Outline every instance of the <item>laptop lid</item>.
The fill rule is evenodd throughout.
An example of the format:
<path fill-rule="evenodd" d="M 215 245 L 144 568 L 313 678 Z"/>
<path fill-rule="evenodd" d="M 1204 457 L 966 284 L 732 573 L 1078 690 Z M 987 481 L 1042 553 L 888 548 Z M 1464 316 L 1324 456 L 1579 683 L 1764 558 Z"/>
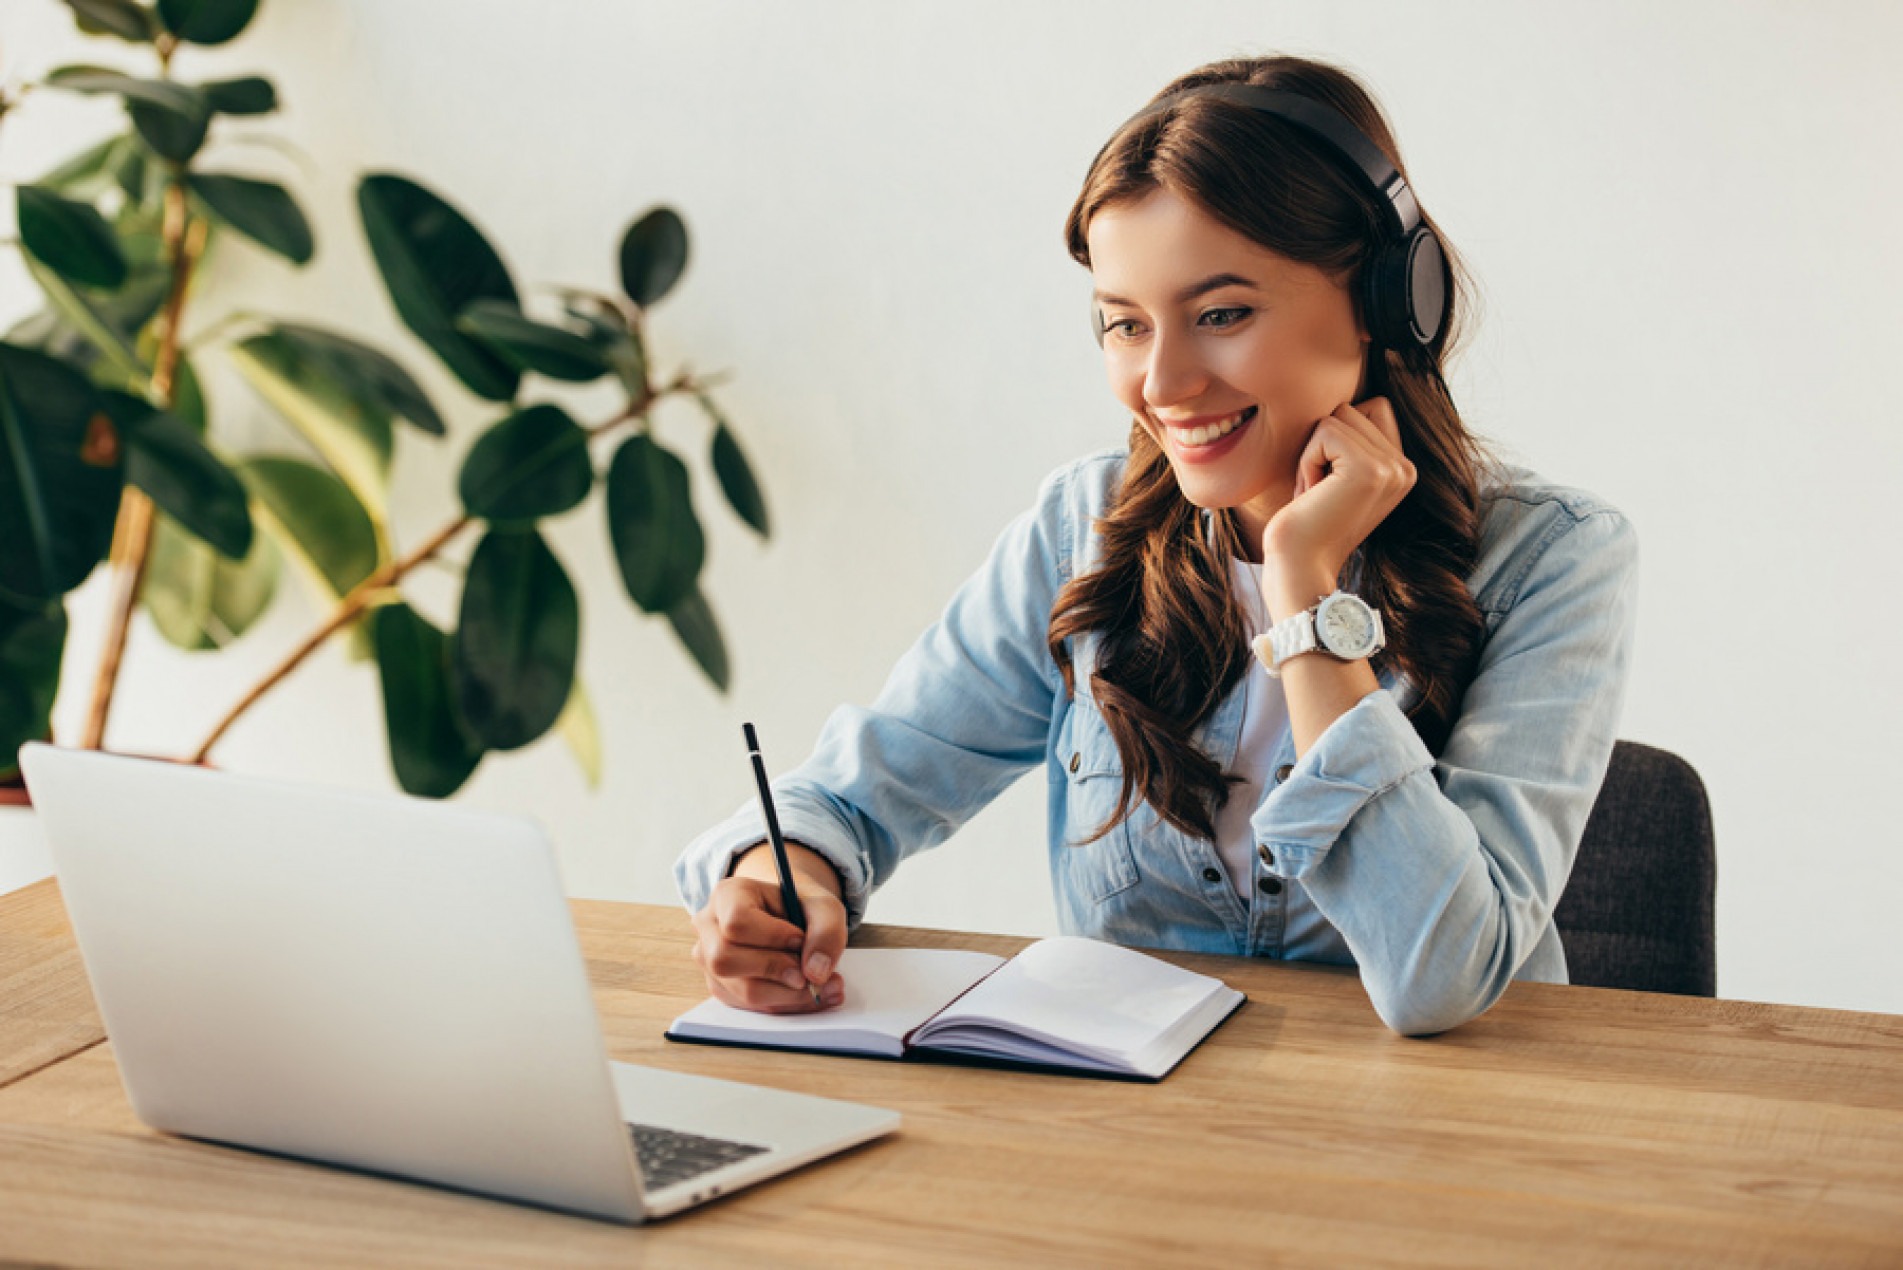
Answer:
<path fill-rule="evenodd" d="M 643 1217 L 640 1184 L 603 1047 L 586 972 L 551 850 L 533 821 L 414 799 L 344 792 L 35 744 L 20 753 L 72 924 L 132 1107 L 144 1122 L 163 1131 L 416 1178 L 625 1222 Z"/>

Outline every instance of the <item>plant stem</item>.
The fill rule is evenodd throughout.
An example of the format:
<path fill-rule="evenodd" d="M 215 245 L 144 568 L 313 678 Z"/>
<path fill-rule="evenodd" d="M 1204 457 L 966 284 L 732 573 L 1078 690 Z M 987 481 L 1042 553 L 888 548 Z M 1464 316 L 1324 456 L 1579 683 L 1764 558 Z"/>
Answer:
<path fill-rule="evenodd" d="M 293 649 L 236 703 L 217 724 L 191 757 L 191 762 L 201 764 L 207 761 L 210 751 L 244 712 L 298 666 L 333 635 L 361 615 L 379 594 L 394 586 L 415 567 L 431 559 L 474 519 L 465 513 L 444 526 L 407 556 L 384 565 L 367 577 L 347 594 L 328 618 Z"/>
<path fill-rule="evenodd" d="M 182 351 L 194 353 L 207 345 L 215 338 L 236 325 L 259 320 L 259 315 L 246 310 L 235 310 L 224 315 L 208 326 L 202 328 L 196 332 L 193 339 L 185 344 Z"/>
<path fill-rule="evenodd" d="M 154 525 L 155 510 L 146 494 L 128 486 L 124 491 L 109 553 L 115 581 L 104 649 L 94 678 L 93 691 L 81 744 L 88 749 L 101 748 L 132 619 L 142 588 Z M 158 350 L 150 382 L 152 395 L 168 410 L 175 402 L 181 323 L 190 281 L 204 242 L 203 225 L 190 222 L 185 189 L 178 172 L 164 193 L 163 238 L 173 266 L 171 286 L 161 317 Z"/>
<path fill-rule="evenodd" d="M 476 519 L 466 513 L 449 522 L 409 554 L 377 569 L 349 592 L 327 619 L 288 653 L 220 719 L 189 760 L 194 763 L 205 764 L 212 749 L 243 714 L 335 634 L 363 614 L 381 596 L 419 566 L 434 559 L 442 549 Z M 643 418 L 661 397 L 694 390 L 697 382 L 684 373 L 658 391 L 652 389 L 633 401 L 622 412 L 586 430 L 591 439 L 631 421 Z"/>

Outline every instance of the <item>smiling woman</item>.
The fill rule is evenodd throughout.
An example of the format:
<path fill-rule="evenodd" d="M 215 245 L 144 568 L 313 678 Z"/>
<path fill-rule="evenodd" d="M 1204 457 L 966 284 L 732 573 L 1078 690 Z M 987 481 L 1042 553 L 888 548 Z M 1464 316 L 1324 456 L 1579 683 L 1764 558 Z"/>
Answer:
<path fill-rule="evenodd" d="M 1626 520 L 1594 498 L 1485 461 L 1452 402 L 1442 371 L 1460 315 L 1457 263 L 1413 197 L 1392 136 L 1364 88 L 1334 67 L 1280 57 L 1214 63 L 1177 80 L 1115 134 L 1094 161 L 1066 226 L 1070 253 L 1092 271 L 1108 385 L 1133 420 L 1125 447 L 1064 466 L 898 666 L 872 708 L 836 711 L 810 760 L 774 785 L 808 920 L 805 931 L 786 921 L 750 809 L 698 837 L 676 867 L 711 990 L 727 1003 L 774 1012 L 825 1008 L 844 996 L 832 968 L 870 893 L 908 856 L 941 841 L 1026 769 L 1042 762 L 1050 787 L 1049 855 L 1063 929 L 1130 944 L 1355 964 L 1380 1016 L 1402 1033 L 1444 1031 L 1486 1010 L 1514 978 L 1565 981 L 1565 957 L 1551 918 L 1611 752 L 1628 658 L 1636 549 Z"/>

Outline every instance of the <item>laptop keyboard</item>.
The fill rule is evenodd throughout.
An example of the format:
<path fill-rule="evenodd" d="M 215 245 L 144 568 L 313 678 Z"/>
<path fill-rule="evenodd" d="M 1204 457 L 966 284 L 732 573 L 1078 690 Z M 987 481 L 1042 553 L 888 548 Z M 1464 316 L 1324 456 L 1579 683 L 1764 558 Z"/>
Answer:
<path fill-rule="evenodd" d="M 766 1152 L 768 1147 L 724 1139 L 712 1138 L 681 1131 L 629 1123 L 629 1127 L 646 1190 L 653 1191 L 693 1178 L 717 1168 Z"/>

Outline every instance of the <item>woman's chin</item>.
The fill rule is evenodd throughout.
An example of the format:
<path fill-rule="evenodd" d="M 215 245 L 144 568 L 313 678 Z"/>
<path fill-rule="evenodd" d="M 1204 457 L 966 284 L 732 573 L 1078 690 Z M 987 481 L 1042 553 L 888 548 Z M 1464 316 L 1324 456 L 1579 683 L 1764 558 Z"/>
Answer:
<path fill-rule="evenodd" d="M 1175 467 L 1175 472 L 1180 492 L 1186 501 L 1204 512 L 1236 512 L 1239 528 L 1246 534 L 1259 534 L 1274 513 L 1289 502 L 1292 496 L 1292 479 L 1276 483 L 1208 479 L 1211 474 Z"/>

